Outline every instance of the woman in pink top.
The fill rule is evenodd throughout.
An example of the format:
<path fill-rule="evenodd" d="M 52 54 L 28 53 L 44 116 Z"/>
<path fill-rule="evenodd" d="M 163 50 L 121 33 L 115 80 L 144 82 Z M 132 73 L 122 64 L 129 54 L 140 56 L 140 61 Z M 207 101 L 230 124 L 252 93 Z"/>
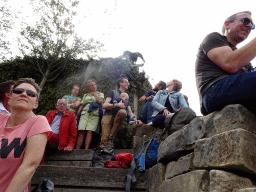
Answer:
<path fill-rule="evenodd" d="M 31 111 L 37 108 L 38 104 L 39 92 L 40 89 L 33 79 L 24 78 L 15 82 L 12 92 L 10 103 L 11 115 L 9 116 L 0 112 L 0 191 L 11 192 L 19 192 L 28 191 L 28 185 L 42 158 L 48 138 L 51 136 L 52 132 L 47 120 L 44 116 L 37 116 Z"/>

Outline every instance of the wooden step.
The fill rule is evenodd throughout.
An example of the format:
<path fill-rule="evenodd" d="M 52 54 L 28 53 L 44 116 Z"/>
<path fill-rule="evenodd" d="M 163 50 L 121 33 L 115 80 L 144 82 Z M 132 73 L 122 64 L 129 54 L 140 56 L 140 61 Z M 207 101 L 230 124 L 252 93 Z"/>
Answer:
<path fill-rule="evenodd" d="M 44 165 L 62 166 L 66 166 L 85 167 L 91 167 L 91 163 L 93 155 L 93 150 L 91 149 L 87 150 L 81 149 L 77 149 L 79 150 L 74 150 L 70 153 L 71 152 L 65 152 L 56 150 L 48 151 L 46 152 L 44 161 Z M 115 155 L 123 152 L 132 153 L 133 155 L 133 149 L 114 149 L 114 152 L 113 152 Z"/>
<path fill-rule="evenodd" d="M 85 168 L 65 166 L 57 166 L 43 165 L 38 167 L 38 168 L 32 179 L 32 186 L 38 185 L 40 181 L 46 178 L 51 180 L 54 184 L 57 191 L 63 191 L 64 188 L 67 191 L 125 191 L 126 181 L 126 176 L 129 170 L 128 169 L 108 168 Z M 139 177 L 136 187 L 136 191 L 147 191 L 147 181 L 148 169 Z"/>

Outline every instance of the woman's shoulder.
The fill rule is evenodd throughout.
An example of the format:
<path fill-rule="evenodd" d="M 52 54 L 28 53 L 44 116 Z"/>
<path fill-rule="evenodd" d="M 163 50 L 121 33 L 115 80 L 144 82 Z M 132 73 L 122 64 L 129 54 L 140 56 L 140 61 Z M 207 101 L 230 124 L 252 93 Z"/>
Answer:
<path fill-rule="evenodd" d="M 42 115 L 37 115 L 30 117 L 29 120 L 34 122 L 39 121 L 39 122 L 46 121 L 47 121 L 46 117 Z"/>
<path fill-rule="evenodd" d="M 0 112 L 0 122 L 3 122 L 4 120 L 9 118 L 10 116 L 4 113 Z"/>

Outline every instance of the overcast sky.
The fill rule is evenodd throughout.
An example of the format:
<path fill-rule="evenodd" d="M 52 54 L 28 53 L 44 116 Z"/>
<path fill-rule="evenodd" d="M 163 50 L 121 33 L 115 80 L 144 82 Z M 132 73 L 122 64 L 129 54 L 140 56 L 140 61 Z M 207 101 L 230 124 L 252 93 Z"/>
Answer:
<path fill-rule="evenodd" d="M 197 51 L 202 40 L 207 34 L 215 31 L 221 32 L 222 25 L 225 19 L 232 14 L 237 12 L 249 10 L 252 12 L 252 18 L 256 17 L 256 0 L 245 1 L 225 0 L 206 1 L 206 0 L 183 0 L 177 1 L 161 0 L 85 0 L 80 3 L 78 9 L 78 15 L 76 19 L 76 32 L 80 36 L 87 38 L 92 37 L 101 41 L 105 46 L 105 52 L 99 53 L 100 57 L 117 57 L 123 54 L 124 51 L 128 50 L 132 52 L 140 52 L 143 56 L 145 60 L 145 66 L 141 68 L 149 77 L 150 81 L 153 86 L 160 80 L 168 82 L 173 79 L 179 79 L 183 84 L 182 93 L 188 96 L 189 100 L 190 106 L 200 116 L 199 98 L 196 87 L 194 70 Z M 21 11 L 26 12 L 26 0 L 6 0 Z M 242 44 L 238 45 L 238 48 L 248 42 L 255 37 L 256 30 L 251 32 L 249 38 Z M 252 64 L 255 68 L 256 63 L 252 60 Z"/>

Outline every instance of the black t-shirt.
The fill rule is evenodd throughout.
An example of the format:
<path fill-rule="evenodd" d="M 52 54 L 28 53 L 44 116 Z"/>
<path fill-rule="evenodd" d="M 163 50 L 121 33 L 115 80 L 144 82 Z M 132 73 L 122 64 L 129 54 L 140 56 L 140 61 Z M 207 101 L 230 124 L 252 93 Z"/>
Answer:
<path fill-rule="evenodd" d="M 207 53 L 210 50 L 217 47 L 228 46 L 233 50 L 238 49 L 230 43 L 228 41 L 226 37 L 216 32 L 215 32 L 206 36 L 204 40 L 202 42 L 199 48 L 198 54 L 197 55 L 195 71 L 196 75 L 196 80 L 197 86 L 199 93 L 203 95 L 207 90 L 210 86 L 219 80 L 226 77 L 232 74 L 230 74 L 224 71 L 208 58 Z M 238 73 L 244 72 L 248 72 L 253 69 L 250 63 L 249 64 L 241 69 Z"/>
<path fill-rule="evenodd" d="M 224 36 L 219 33 L 215 32 L 207 35 L 204 39 L 200 45 L 197 56 L 195 68 L 196 82 L 202 106 L 202 98 L 205 93 L 209 87 L 218 81 L 232 74 L 230 74 L 224 71 L 218 66 L 208 58 L 207 53 L 211 49 L 224 46 L 228 46 L 233 50 L 238 49 L 230 43 L 225 36 Z M 253 69 L 250 63 L 249 63 L 238 72 L 239 73 L 244 72 L 248 72 Z"/>

